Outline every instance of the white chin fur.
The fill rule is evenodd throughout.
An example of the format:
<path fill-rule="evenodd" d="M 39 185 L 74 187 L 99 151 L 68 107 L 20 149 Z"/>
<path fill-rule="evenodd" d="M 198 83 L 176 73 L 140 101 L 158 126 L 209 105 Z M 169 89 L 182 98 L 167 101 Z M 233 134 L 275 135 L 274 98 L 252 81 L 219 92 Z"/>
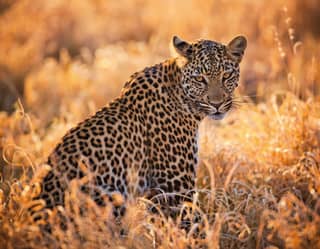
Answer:
<path fill-rule="evenodd" d="M 209 116 L 210 118 L 216 120 L 220 120 L 224 118 L 225 117 L 225 113 L 221 114 L 213 114 Z"/>

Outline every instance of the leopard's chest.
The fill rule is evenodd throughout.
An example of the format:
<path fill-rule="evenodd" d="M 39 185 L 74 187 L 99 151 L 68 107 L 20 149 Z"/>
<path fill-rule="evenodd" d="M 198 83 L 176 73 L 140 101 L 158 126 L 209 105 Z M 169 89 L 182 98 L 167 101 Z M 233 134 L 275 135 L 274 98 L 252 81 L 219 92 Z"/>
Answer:
<path fill-rule="evenodd" d="M 148 164 L 151 170 L 152 177 L 164 177 L 173 178 L 181 174 L 186 174 L 191 176 L 195 176 L 195 172 L 198 161 L 198 128 L 196 122 L 195 122 L 187 116 L 177 113 L 173 113 L 164 116 L 163 118 L 158 120 L 158 125 L 156 125 L 147 130 L 147 143 L 149 147 L 148 152 Z M 154 116 L 153 119 L 157 119 Z"/>

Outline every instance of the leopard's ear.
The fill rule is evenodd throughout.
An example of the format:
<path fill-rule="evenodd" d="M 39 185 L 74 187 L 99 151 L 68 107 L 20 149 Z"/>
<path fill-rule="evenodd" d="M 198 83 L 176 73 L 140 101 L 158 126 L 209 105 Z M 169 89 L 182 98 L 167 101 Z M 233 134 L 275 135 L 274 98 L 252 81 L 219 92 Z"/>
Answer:
<path fill-rule="evenodd" d="M 236 37 L 228 43 L 227 47 L 227 51 L 231 58 L 240 63 L 244 54 L 244 52 L 247 46 L 247 41 L 245 37 L 243 36 L 238 36 Z"/>
<path fill-rule="evenodd" d="M 188 59 L 191 59 L 192 53 L 192 45 L 176 36 L 174 36 L 173 39 L 173 45 L 177 53 L 182 56 Z"/>

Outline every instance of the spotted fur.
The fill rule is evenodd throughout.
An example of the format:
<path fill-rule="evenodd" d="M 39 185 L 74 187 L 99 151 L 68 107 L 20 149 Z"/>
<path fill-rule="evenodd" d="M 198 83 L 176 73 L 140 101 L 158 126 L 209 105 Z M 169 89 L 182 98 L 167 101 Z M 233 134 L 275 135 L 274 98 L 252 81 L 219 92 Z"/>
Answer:
<path fill-rule="evenodd" d="M 81 178 L 87 173 L 82 170 L 84 165 L 91 176 L 91 183 L 82 185 L 81 189 L 88 194 L 100 205 L 105 205 L 103 195 L 112 198 L 113 193 L 119 193 L 127 199 L 132 185 L 136 185 L 136 195 L 147 195 L 151 198 L 155 195 L 161 193 L 172 193 L 189 196 L 195 185 L 198 147 L 197 142 L 197 134 L 200 121 L 207 116 L 216 119 L 220 119 L 232 108 L 232 93 L 238 84 L 239 76 L 239 65 L 246 46 L 246 39 L 240 35 L 234 39 L 227 45 L 208 40 L 201 40 L 191 43 L 182 40 L 177 37 L 173 37 L 173 44 L 179 56 L 145 69 L 132 75 L 123 88 L 120 96 L 104 107 L 91 117 L 80 123 L 66 134 L 50 155 L 47 162 L 52 168 L 42 182 L 42 191 L 39 197 L 46 201 L 47 208 L 64 204 L 64 194 L 70 181 L 75 178 Z M 136 182 L 132 182 L 131 173 L 137 174 Z"/>

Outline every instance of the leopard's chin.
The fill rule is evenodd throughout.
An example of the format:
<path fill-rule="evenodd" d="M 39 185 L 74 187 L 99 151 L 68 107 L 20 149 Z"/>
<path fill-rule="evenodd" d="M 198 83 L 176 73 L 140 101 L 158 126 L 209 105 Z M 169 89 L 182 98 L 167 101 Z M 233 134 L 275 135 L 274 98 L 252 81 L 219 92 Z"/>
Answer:
<path fill-rule="evenodd" d="M 224 118 L 226 114 L 227 113 L 217 113 L 209 115 L 209 119 L 210 118 L 214 120 L 220 120 Z"/>

